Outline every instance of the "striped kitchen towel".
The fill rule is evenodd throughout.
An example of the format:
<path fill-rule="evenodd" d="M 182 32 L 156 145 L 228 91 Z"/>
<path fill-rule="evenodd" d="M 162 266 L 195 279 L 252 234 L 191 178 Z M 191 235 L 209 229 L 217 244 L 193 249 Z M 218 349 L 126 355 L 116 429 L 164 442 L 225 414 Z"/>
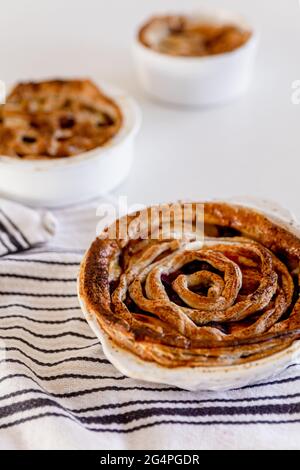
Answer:
<path fill-rule="evenodd" d="M 56 227 L 56 221 L 52 214 L 44 211 L 38 212 L 13 202 L 0 198 L 0 256 L 2 256 L 30 249 L 49 240 L 54 235 Z"/>
<path fill-rule="evenodd" d="M 44 244 L 53 230 L 46 221 L 53 220 L 50 215 L 18 210 L 18 216 L 13 207 L 1 201 L 1 240 L 4 246 L 0 263 L 0 447 L 4 449 L 256 449 L 300 449 L 300 365 L 295 363 L 279 376 L 261 383 L 224 393 L 192 393 L 168 386 L 136 381 L 123 376 L 106 360 L 100 345 L 81 314 L 76 295 L 76 279 L 83 252 L 94 237 L 97 224 L 96 209 L 97 204 L 54 212 L 59 228 L 51 240 Z"/>

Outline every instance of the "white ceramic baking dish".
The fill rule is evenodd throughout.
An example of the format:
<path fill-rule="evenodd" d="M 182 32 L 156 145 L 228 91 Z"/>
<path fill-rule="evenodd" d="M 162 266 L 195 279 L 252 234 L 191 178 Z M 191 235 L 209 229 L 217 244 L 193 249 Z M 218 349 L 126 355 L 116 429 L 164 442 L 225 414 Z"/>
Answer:
<path fill-rule="evenodd" d="M 202 7 L 186 15 L 196 18 L 205 23 L 222 24 L 233 24 L 244 30 L 253 32 L 251 38 L 241 47 L 231 52 L 216 55 L 201 57 L 180 57 L 159 53 L 147 47 L 141 43 L 136 35 L 133 46 L 133 53 L 138 79 L 145 92 L 156 99 L 175 104 L 193 106 L 201 106 L 214 105 L 227 102 L 245 93 L 249 86 L 251 80 L 258 39 L 258 34 L 240 15 L 219 9 L 206 8 Z"/>
<path fill-rule="evenodd" d="M 22 160 L 5 156 L 0 156 L 0 195 L 35 206 L 57 207 L 81 202 L 106 193 L 121 183 L 127 176 L 132 166 L 134 141 L 141 124 L 141 113 L 135 101 L 125 92 L 121 91 L 114 87 L 99 83 L 101 90 L 115 101 L 121 109 L 124 121 L 118 134 L 105 145 L 73 157 L 49 160 Z"/>
<path fill-rule="evenodd" d="M 138 380 L 171 385 L 187 390 L 195 391 L 199 390 L 208 391 L 222 391 L 245 386 L 268 378 L 277 374 L 293 363 L 300 361 L 300 341 L 296 341 L 289 347 L 282 351 L 262 359 L 238 365 L 207 367 L 188 367 L 166 368 L 154 363 L 145 361 L 128 351 L 116 345 L 102 329 L 95 315 L 90 314 L 78 291 L 79 300 L 83 313 L 91 328 L 102 344 L 104 353 L 110 362 L 123 374 L 134 379 Z M 282 207 L 268 201 L 261 201 L 254 198 L 243 198 L 228 199 L 228 202 L 242 204 L 259 210 L 264 213 L 275 222 L 282 225 L 300 236 L 300 225 L 292 214 Z"/>

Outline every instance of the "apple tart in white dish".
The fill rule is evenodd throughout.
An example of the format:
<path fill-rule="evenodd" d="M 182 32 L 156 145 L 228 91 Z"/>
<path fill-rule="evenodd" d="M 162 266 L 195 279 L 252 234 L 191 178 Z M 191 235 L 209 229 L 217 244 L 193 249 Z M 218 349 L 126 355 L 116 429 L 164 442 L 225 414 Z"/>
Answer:
<path fill-rule="evenodd" d="M 164 102 L 178 105 L 191 106 L 204 106 L 222 104 L 238 97 L 246 92 L 250 84 L 258 41 L 258 35 L 255 29 L 240 15 L 220 9 L 200 7 L 195 11 L 154 16 L 145 22 L 138 30 L 133 45 L 133 54 L 138 78 L 142 87 L 149 96 Z"/>
<path fill-rule="evenodd" d="M 79 202 L 107 192 L 120 183 L 128 174 L 132 163 L 134 138 L 140 125 L 140 113 L 134 101 L 125 93 L 107 85 L 98 85 L 87 79 L 81 80 L 52 80 L 21 83 L 14 87 L 8 96 L 5 104 L 0 107 L 0 192 L 4 195 L 36 206 L 58 206 Z"/>
<path fill-rule="evenodd" d="M 137 236 L 141 215 L 150 215 L 151 208 L 119 220 L 113 227 L 119 229 L 126 220 L 130 229 L 127 237 L 107 237 L 105 232 L 92 244 L 82 263 L 79 279 L 79 296 L 83 312 L 100 341 L 109 360 L 125 375 L 142 380 L 174 385 L 189 390 L 222 390 L 245 385 L 263 379 L 280 371 L 300 356 L 300 304 L 299 293 L 300 231 L 295 222 L 244 205 L 221 202 L 205 202 L 204 207 L 204 240 L 197 240 L 190 229 L 195 221 L 196 202 L 188 231 L 181 237 L 164 238 L 164 225 L 161 217 L 157 227 L 159 236 L 154 239 Z"/>

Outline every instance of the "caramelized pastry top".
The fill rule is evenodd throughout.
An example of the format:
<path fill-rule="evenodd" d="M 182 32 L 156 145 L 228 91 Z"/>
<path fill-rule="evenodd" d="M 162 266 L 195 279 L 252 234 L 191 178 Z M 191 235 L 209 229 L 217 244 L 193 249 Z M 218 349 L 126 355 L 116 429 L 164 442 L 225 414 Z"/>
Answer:
<path fill-rule="evenodd" d="M 170 368 L 180 366 L 232 365 L 252 361 L 285 349 L 300 337 L 299 265 L 300 261 L 300 240 L 296 234 L 262 214 L 244 206 L 208 202 L 204 204 L 205 222 L 205 237 L 202 245 L 189 231 L 179 239 L 174 237 L 164 238 L 164 221 L 160 216 L 155 239 L 136 236 L 136 229 L 141 226 L 141 216 L 151 216 L 151 208 L 119 220 L 113 227 L 117 229 L 115 238 L 102 236 L 96 239 L 89 250 L 82 264 L 80 276 L 80 296 L 90 314 L 96 316 L 101 327 L 115 344 L 130 351 L 138 357 Z M 131 230 L 126 237 L 118 235 L 125 220 L 130 223 Z M 195 223 L 195 210 L 191 216 L 190 227 Z M 172 223 L 177 222 L 174 214 Z"/>
<path fill-rule="evenodd" d="M 106 96 L 90 80 L 53 80 L 36 83 L 22 83 L 16 86 L 8 97 L 5 105 L 0 106 L 0 155 L 31 159 L 54 158 L 73 156 L 106 144 L 119 131 L 122 121 L 121 111 L 115 102 Z"/>
<path fill-rule="evenodd" d="M 222 24 L 204 23 L 197 19 L 183 16 L 162 16 L 153 18 L 142 27 L 139 32 L 139 39 L 142 44 L 158 52 L 174 56 L 197 57 L 213 55 L 231 52 L 245 44 L 251 36 L 251 32 L 243 30 L 232 24 Z"/>

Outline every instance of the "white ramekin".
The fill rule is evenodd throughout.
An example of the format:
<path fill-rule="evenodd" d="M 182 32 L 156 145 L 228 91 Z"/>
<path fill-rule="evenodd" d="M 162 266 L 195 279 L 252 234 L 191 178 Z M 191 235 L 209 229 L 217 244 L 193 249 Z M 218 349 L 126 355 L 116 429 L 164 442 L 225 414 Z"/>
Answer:
<path fill-rule="evenodd" d="M 5 156 L 0 156 L 0 195 L 35 206 L 57 207 L 81 202 L 106 193 L 121 183 L 127 176 L 132 165 L 134 140 L 141 123 L 141 116 L 140 111 L 135 101 L 124 92 L 113 87 L 99 83 L 101 90 L 115 101 L 121 109 L 123 116 L 123 124 L 117 135 L 104 146 L 73 157 L 49 160 L 21 160 Z"/>
<path fill-rule="evenodd" d="M 116 345 L 103 330 L 95 314 L 89 311 L 79 292 L 80 278 L 78 284 L 78 295 L 82 311 L 91 328 L 101 343 L 105 356 L 120 372 L 127 376 L 137 380 L 170 385 L 183 389 L 193 391 L 222 391 L 245 386 L 268 378 L 281 372 L 290 365 L 300 360 L 300 340 L 296 341 L 287 348 L 279 352 L 264 358 L 239 365 L 206 367 L 188 367 L 166 368 L 152 362 L 144 361 L 132 353 Z M 262 201 L 257 198 L 241 198 L 231 198 L 228 202 L 241 204 L 259 210 L 264 213 L 275 222 L 290 230 L 300 236 L 300 224 L 289 211 L 270 201 Z"/>
<path fill-rule="evenodd" d="M 248 89 L 251 79 L 258 40 L 258 36 L 251 26 L 239 15 L 219 9 L 202 8 L 186 16 L 198 17 L 200 21 L 221 24 L 229 23 L 252 32 L 251 38 L 241 47 L 231 52 L 205 57 L 177 57 L 157 52 L 143 45 L 136 36 L 133 46 L 133 54 L 138 78 L 142 87 L 147 94 L 159 100 L 178 105 L 197 106 L 205 106 L 225 103 L 240 96 Z"/>

